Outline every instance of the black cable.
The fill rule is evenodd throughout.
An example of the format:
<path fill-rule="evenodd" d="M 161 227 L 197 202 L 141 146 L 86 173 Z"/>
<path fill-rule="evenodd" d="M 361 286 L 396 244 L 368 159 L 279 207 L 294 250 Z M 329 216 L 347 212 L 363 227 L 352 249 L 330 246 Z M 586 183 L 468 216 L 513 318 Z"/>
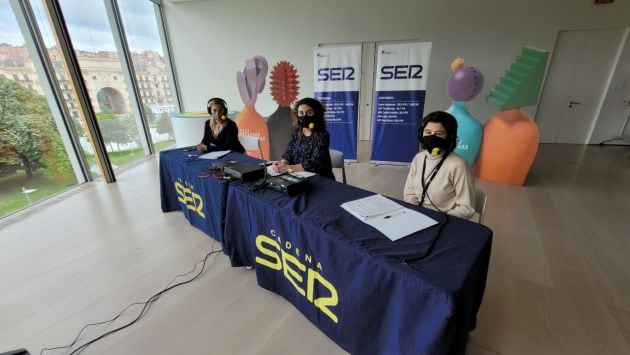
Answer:
<path fill-rule="evenodd" d="M 126 310 L 135 305 L 144 305 L 139 315 L 132 321 L 120 327 L 110 331 L 82 345 L 70 353 L 70 355 L 77 353 L 79 353 L 93 343 L 114 333 L 130 326 L 143 317 L 148 311 L 153 303 L 157 301 L 163 294 L 172 289 L 191 282 L 200 277 L 205 267 L 207 260 L 211 255 L 222 252 L 222 249 L 215 251 L 214 246 L 214 240 L 210 252 L 200 261 L 196 262 L 192 270 L 184 274 L 181 274 L 174 277 L 169 281 L 163 290 L 153 295 L 146 301 L 133 303 L 124 308 L 119 314 L 110 320 L 101 322 L 88 324 L 81 329 L 71 344 L 65 346 L 49 348 L 42 348 L 40 355 L 47 351 L 69 348 L 69 351 L 77 342 L 82 332 L 89 327 L 102 324 L 111 323 L 124 314 Z M 171 286 L 171 283 L 175 281 L 178 277 L 183 277 L 192 273 L 196 270 L 199 263 L 203 263 L 198 273 L 192 278 L 186 281 L 181 282 Z"/>
<path fill-rule="evenodd" d="M 219 250 L 217 251 L 212 251 L 206 255 L 206 257 L 201 261 L 197 262 L 192 270 L 184 275 L 189 274 L 195 270 L 197 265 L 201 262 L 204 262 L 198 274 L 189 280 L 178 283 L 172 286 L 167 287 L 162 291 L 152 296 L 145 302 L 144 301 L 144 306 L 139 315 L 135 319 L 124 325 L 108 332 L 84 344 L 76 349 L 69 354 L 71 355 L 81 352 L 90 345 L 95 342 L 132 325 L 144 316 L 155 301 L 156 301 L 166 292 L 172 289 L 177 287 L 191 282 L 195 280 L 200 277 L 205 267 L 206 262 L 209 256 L 216 253 L 223 251 Z M 181 275 L 177 275 L 171 282 L 175 280 L 175 279 Z"/>

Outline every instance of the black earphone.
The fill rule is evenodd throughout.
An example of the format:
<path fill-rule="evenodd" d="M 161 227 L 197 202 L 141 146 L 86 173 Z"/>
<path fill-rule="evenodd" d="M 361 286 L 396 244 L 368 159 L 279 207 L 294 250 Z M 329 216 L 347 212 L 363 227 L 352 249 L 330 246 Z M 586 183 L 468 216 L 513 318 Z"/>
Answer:
<path fill-rule="evenodd" d="M 426 125 L 426 123 L 424 122 L 422 122 L 420 127 L 418 128 L 417 135 L 418 142 L 421 144 L 422 142 L 423 132 Z"/>
<path fill-rule="evenodd" d="M 223 99 L 218 97 L 214 97 L 214 98 L 209 99 L 207 103 L 207 110 L 210 115 L 212 115 L 211 110 L 211 106 L 214 104 L 218 104 L 222 106 L 221 119 L 227 119 L 228 109 L 226 102 Z"/>

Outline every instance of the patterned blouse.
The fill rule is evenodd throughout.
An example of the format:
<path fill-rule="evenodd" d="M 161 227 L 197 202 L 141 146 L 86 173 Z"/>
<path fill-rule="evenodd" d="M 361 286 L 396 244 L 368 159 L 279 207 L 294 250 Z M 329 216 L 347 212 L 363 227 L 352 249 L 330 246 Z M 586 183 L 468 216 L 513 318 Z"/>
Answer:
<path fill-rule="evenodd" d="M 330 138 L 328 132 L 324 130 L 308 137 L 304 136 L 301 139 L 298 134 L 300 128 L 295 128 L 291 134 L 289 143 L 285 152 L 282 158 L 288 161 L 290 165 L 301 164 L 306 171 L 312 172 L 326 178 L 335 179 L 332 169 L 331 159 L 329 149 Z"/>

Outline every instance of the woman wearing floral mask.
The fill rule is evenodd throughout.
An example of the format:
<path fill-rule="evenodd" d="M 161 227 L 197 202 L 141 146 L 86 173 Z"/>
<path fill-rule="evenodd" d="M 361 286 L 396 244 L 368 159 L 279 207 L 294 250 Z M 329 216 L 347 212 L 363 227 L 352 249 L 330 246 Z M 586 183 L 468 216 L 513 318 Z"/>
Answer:
<path fill-rule="evenodd" d="M 273 170 L 278 173 L 305 171 L 312 172 L 326 178 L 335 179 L 332 169 L 332 165 L 329 150 L 330 137 L 326 128 L 326 124 L 324 116 L 325 108 L 318 100 L 311 98 L 303 98 L 295 103 L 293 113 L 297 120 L 297 127 L 292 131 L 288 145 L 281 161 L 274 163 Z"/>
<path fill-rule="evenodd" d="M 474 216 L 474 200 L 475 196 L 474 179 L 470 168 L 464 159 L 455 152 L 457 133 L 457 120 L 447 112 L 438 111 L 429 114 L 424 118 L 421 127 L 418 132 L 418 136 L 422 149 L 413 159 L 403 192 L 405 201 L 444 212 L 450 215 L 472 220 Z"/>
<path fill-rule="evenodd" d="M 227 117 L 227 106 L 224 100 L 220 98 L 213 98 L 207 101 L 207 110 L 211 117 L 204 125 L 204 134 L 201 143 L 197 145 L 197 149 L 201 152 L 224 151 L 229 150 L 241 153 L 245 152 L 244 148 L 238 140 L 238 128 L 235 122 Z"/>

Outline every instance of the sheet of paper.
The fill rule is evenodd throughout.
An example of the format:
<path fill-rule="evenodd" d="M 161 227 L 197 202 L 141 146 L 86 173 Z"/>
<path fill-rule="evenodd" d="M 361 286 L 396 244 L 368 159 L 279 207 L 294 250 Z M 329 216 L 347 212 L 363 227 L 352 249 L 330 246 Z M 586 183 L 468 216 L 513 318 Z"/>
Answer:
<path fill-rule="evenodd" d="M 373 227 L 390 239 L 390 240 L 395 241 L 412 234 L 430 227 L 437 224 L 438 222 L 431 218 L 417 211 L 405 208 L 401 209 L 403 210 L 396 211 L 391 214 L 388 214 L 366 219 L 363 221 L 367 224 Z"/>
<path fill-rule="evenodd" d="M 306 178 L 316 175 L 316 174 L 311 172 L 305 171 L 301 171 L 297 172 L 293 172 L 289 174 L 297 177 Z"/>
<path fill-rule="evenodd" d="M 391 200 L 381 195 L 377 194 L 368 197 L 344 203 L 341 207 L 360 220 L 373 227 L 393 241 L 400 239 L 414 233 L 430 227 L 438 223 L 437 221 L 417 211 L 406 208 Z"/>
<path fill-rule="evenodd" d="M 217 159 L 221 158 L 231 152 L 230 150 L 225 150 L 227 151 L 215 151 L 204 154 L 199 156 L 200 159 Z"/>
<path fill-rule="evenodd" d="M 379 194 L 374 195 L 352 201 L 346 202 L 340 206 L 355 216 L 362 219 L 389 213 L 404 208 L 395 202 Z"/>
<path fill-rule="evenodd" d="M 296 172 L 288 173 L 291 175 L 302 178 L 307 178 L 316 175 L 315 173 L 304 171 L 299 171 L 301 172 Z M 273 163 L 276 163 L 274 162 L 266 162 L 270 165 L 267 166 L 267 175 L 272 176 L 276 176 L 284 174 L 282 173 L 278 173 L 273 170 Z"/>
<path fill-rule="evenodd" d="M 273 164 L 268 166 L 267 167 L 267 175 L 270 176 L 277 176 L 283 174 L 281 173 L 275 172 L 273 169 Z"/>

